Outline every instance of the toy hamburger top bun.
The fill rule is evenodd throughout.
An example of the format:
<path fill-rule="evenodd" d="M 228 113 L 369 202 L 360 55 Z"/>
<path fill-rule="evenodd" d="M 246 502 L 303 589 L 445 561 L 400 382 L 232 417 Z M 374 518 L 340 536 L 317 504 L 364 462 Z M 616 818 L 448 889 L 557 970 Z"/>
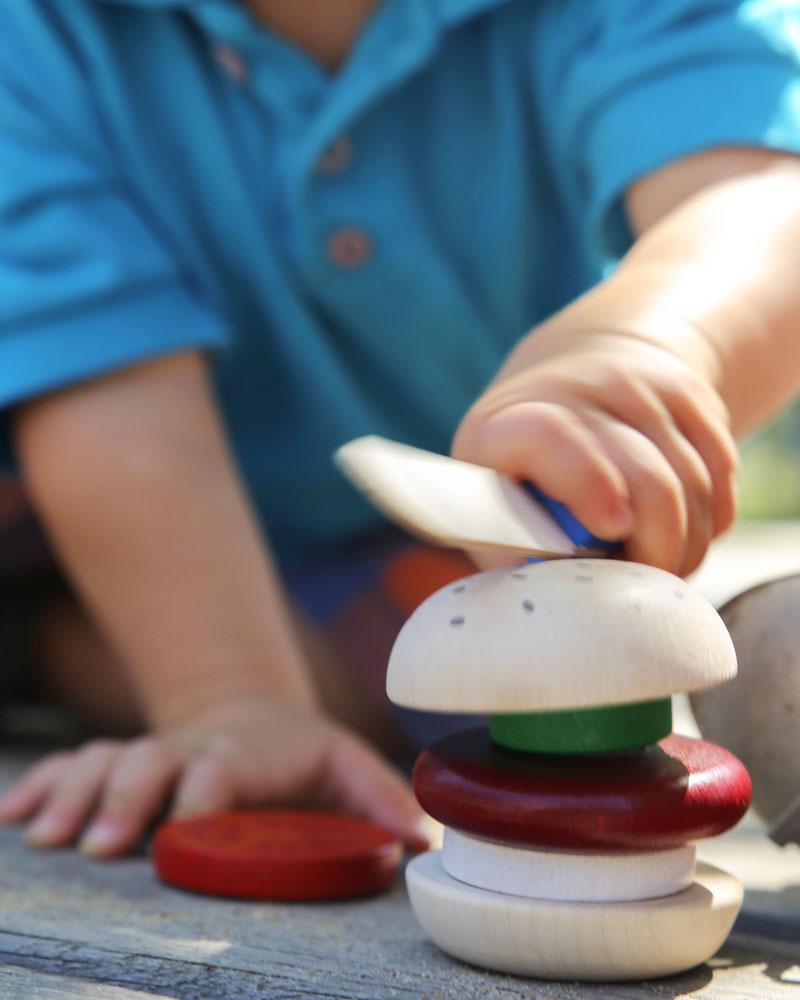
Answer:
<path fill-rule="evenodd" d="M 570 559 L 535 563 L 477 574 L 441 588 L 416 609 L 399 634 L 389 659 L 387 693 L 395 704 L 422 710 L 474 713 L 532 712 L 634 703 L 712 687 L 736 676 L 736 657 L 728 631 L 712 606 L 679 578 L 662 570 L 625 561 L 597 559 Z"/>

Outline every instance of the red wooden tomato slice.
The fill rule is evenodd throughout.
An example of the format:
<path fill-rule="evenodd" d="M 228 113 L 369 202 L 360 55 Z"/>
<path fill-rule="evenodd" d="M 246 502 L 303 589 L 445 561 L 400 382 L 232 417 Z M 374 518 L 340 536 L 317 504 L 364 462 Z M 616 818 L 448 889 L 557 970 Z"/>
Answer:
<path fill-rule="evenodd" d="M 227 897 L 269 900 L 320 900 L 360 896 L 387 889 L 396 881 L 403 847 L 394 835 L 366 821 L 352 817 L 318 812 L 272 810 L 247 810 L 169 821 L 157 829 L 152 846 L 152 858 L 157 874 L 163 881 L 180 888 Z"/>

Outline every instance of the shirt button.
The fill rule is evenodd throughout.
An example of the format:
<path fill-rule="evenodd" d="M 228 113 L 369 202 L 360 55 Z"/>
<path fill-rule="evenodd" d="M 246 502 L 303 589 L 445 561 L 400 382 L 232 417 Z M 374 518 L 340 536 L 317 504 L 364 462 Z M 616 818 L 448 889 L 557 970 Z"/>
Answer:
<path fill-rule="evenodd" d="M 231 78 L 237 82 L 243 81 L 247 75 L 247 66 L 242 58 L 234 48 L 224 44 L 218 44 L 213 49 L 213 55 L 218 64 L 226 71 Z"/>
<path fill-rule="evenodd" d="M 335 140 L 317 162 L 317 171 L 322 174 L 332 175 L 344 170 L 352 158 L 352 145 L 346 137 L 342 136 Z"/>
<path fill-rule="evenodd" d="M 327 245 L 327 251 L 329 259 L 340 268 L 356 268 L 364 265 L 371 258 L 373 251 L 372 239 L 363 231 L 353 227 L 347 227 L 336 231 L 329 239 Z"/>

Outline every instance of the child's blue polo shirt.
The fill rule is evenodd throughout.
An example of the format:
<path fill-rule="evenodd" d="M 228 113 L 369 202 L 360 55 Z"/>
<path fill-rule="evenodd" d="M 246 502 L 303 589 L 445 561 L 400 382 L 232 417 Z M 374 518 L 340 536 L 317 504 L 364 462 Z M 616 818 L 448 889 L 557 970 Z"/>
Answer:
<path fill-rule="evenodd" d="M 209 351 L 230 439 L 264 525 L 285 560 L 339 545 L 376 528 L 380 520 L 340 477 L 329 456 L 341 442 L 369 431 L 444 451 L 461 416 L 523 332 L 592 283 L 629 241 L 619 199 L 630 181 L 674 158 L 720 143 L 800 149 L 800 3 L 759 0 L 387 0 L 371 18 L 345 67 L 331 78 L 302 53 L 257 25 L 236 0 L 5 0 L 0 7 L 0 402 L 3 406 L 162 354 L 195 349 Z"/>

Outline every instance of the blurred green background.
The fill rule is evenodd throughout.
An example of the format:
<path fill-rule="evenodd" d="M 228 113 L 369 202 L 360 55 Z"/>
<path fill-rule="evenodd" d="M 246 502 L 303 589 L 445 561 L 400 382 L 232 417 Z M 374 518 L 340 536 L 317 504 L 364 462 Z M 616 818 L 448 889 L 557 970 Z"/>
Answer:
<path fill-rule="evenodd" d="M 740 489 L 741 501 L 741 518 L 750 520 L 800 518 L 800 401 L 774 422 L 743 442 L 740 449 L 741 461 Z"/>

